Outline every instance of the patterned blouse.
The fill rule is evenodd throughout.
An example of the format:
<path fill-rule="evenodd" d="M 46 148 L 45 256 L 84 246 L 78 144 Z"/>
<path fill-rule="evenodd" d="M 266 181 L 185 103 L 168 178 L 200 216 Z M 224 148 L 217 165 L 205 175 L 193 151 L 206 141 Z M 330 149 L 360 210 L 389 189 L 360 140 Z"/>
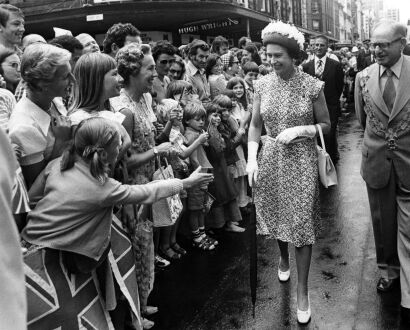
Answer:
<path fill-rule="evenodd" d="M 122 111 L 126 109 L 130 110 L 133 114 L 134 122 L 131 139 L 131 146 L 130 151 L 131 155 L 136 154 L 143 153 L 155 147 L 155 138 L 156 130 L 154 124 L 156 121 L 156 117 L 152 108 L 152 98 L 149 93 L 145 93 L 137 103 L 129 97 L 123 89 L 119 96 L 112 99 L 110 101 L 111 106 L 115 112 Z M 152 159 L 129 172 L 129 184 L 144 184 L 152 181 L 152 176 L 155 171 L 155 159 Z"/>

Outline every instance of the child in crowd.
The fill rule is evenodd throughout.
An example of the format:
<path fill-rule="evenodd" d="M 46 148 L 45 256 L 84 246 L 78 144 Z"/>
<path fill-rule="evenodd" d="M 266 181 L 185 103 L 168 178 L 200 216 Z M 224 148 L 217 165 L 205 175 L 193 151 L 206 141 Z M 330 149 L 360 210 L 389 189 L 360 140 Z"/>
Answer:
<path fill-rule="evenodd" d="M 244 208 L 249 204 L 250 200 L 248 194 L 248 190 L 246 174 L 246 161 L 245 154 L 243 150 L 243 146 L 246 141 L 246 129 L 250 119 L 250 112 L 244 110 L 240 102 L 233 103 L 227 95 L 220 95 L 215 98 L 213 102 L 221 108 L 221 116 L 222 122 L 220 128 L 222 135 L 227 142 L 227 147 L 225 153 L 226 160 L 230 171 L 235 180 L 236 187 L 238 191 L 238 196 L 237 200 L 239 207 Z M 238 86 L 240 84 L 241 88 L 240 89 L 243 97 L 244 91 L 242 83 L 239 83 L 234 86 Z M 232 114 L 234 108 L 240 108 L 235 114 L 235 118 Z M 238 92 L 233 98 L 239 99 L 240 94 Z M 232 78 L 239 81 L 243 82 L 243 80 L 239 78 Z M 231 85 L 233 84 L 231 79 Z"/>
<path fill-rule="evenodd" d="M 253 81 L 257 79 L 259 74 L 259 69 L 258 65 L 254 62 L 250 61 L 252 62 L 248 62 L 241 68 L 243 68 L 245 85 L 245 90 L 247 105 L 248 103 L 247 109 L 252 113 L 253 104 L 254 90 L 253 85 Z"/>
<path fill-rule="evenodd" d="M 119 159 L 124 154 L 131 144 L 130 138 L 123 126 L 121 125 L 125 117 L 124 115 L 118 112 L 113 113 L 110 109 L 109 99 L 119 95 L 123 80 L 117 71 L 115 61 L 109 55 L 98 53 L 90 53 L 82 56 L 77 62 L 74 69 L 74 76 L 76 80 L 73 105 L 70 111 L 70 117 L 73 133 L 75 128 L 82 120 L 92 117 L 102 117 L 114 122 L 120 133 L 122 141 L 121 151 Z"/>
<path fill-rule="evenodd" d="M 214 169 L 214 180 L 209 186 L 209 192 L 215 199 L 206 222 L 207 226 L 210 230 L 222 228 L 225 225 L 226 230 L 234 232 L 242 232 L 245 230 L 238 225 L 242 218 L 237 202 L 237 190 L 232 176 L 228 168 L 225 156 L 225 149 L 231 142 L 226 143 L 222 135 L 219 130 L 221 127 L 221 116 L 222 108 L 215 103 L 210 103 L 207 107 L 207 120 L 206 125 L 208 128 L 209 137 L 208 144 L 205 148 L 207 156 Z"/>
<path fill-rule="evenodd" d="M 206 205 L 208 196 L 207 191 L 207 186 L 202 186 L 187 191 L 188 195 L 187 200 L 187 207 L 190 212 L 189 217 L 190 225 L 193 238 L 193 246 L 206 251 L 215 249 L 217 242 L 208 237 L 205 232 L 205 225 Z M 183 120 L 186 127 L 185 132 L 185 136 L 188 146 L 193 144 L 204 130 L 206 111 L 200 102 L 189 102 L 184 108 L 184 113 Z M 190 156 L 190 170 L 193 171 L 200 167 L 204 168 L 202 170 L 212 171 L 212 167 L 201 144 Z"/>
<path fill-rule="evenodd" d="M 70 273 L 89 273 L 95 269 L 111 269 L 107 258 L 110 248 L 111 225 L 113 214 L 113 207 L 118 204 L 150 204 L 160 199 L 171 196 L 185 189 L 207 184 L 213 180 L 212 175 L 195 172 L 185 179 L 162 180 L 144 185 L 124 185 L 109 177 L 111 168 L 117 159 L 121 143 L 117 128 L 104 118 L 98 117 L 84 120 L 79 124 L 75 132 L 72 147 L 64 152 L 63 156 L 50 162 L 34 183 L 30 192 L 30 200 L 38 203 L 28 216 L 28 223 L 22 233 L 22 237 L 29 245 L 34 245 L 63 251 L 68 258 L 63 258 Z M 119 296 L 111 293 L 118 291 L 111 272 L 103 271 L 99 275 L 100 286 L 106 294 L 101 304 L 114 314 L 113 320 L 118 320 L 120 306 L 125 307 L 116 301 Z M 124 325 L 113 324 L 116 329 L 122 329 Z"/>
<path fill-rule="evenodd" d="M 168 130 L 168 123 L 171 123 L 171 127 L 168 133 L 168 141 L 172 143 L 175 150 L 174 156 L 167 157 L 169 162 L 172 167 L 175 178 L 183 179 L 187 177 L 189 173 L 188 167 L 188 163 L 184 160 L 188 158 L 198 147 L 207 142 L 208 134 L 205 132 L 201 133 L 193 143 L 187 147 L 187 141 L 181 130 L 183 115 L 183 110 L 179 105 L 178 101 L 170 98 L 162 99 L 161 113 L 157 113 L 158 122 L 164 124 L 165 126 L 164 132 Z M 178 220 L 171 226 L 161 228 L 160 239 L 160 243 L 159 251 L 161 252 L 162 256 L 168 259 L 179 259 L 188 252 L 177 243 L 176 236 L 180 221 L 182 218 L 186 209 L 186 191 L 181 191 L 180 196 L 183 206 L 183 210 Z"/>

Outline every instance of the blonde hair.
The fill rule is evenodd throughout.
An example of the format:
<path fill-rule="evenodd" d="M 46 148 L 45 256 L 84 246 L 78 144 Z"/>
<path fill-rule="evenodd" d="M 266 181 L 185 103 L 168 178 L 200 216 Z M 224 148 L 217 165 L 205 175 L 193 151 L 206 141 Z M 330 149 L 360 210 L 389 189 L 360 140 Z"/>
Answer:
<path fill-rule="evenodd" d="M 74 92 L 74 101 L 71 110 L 78 109 L 80 108 L 87 111 L 98 110 L 104 88 L 104 77 L 107 72 L 116 68 L 116 64 L 113 58 L 106 54 L 100 53 L 89 53 L 80 57 L 75 66 L 73 74 L 76 80 Z"/>
<path fill-rule="evenodd" d="M 114 141 L 117 136 L 119 139 L 119 132 L 108 120 L 101 117 L 93 117 L 84 120 L 79 124 L 75 132 L 72 144 L 70 148 L 64 151 L 61 162 L 61 171 L 65 171 L 73 167 L 77 157 L 80 157 L 90 164 L 90 174 L 102 184 L 105 183 L 108 177 L 109 169 L 109 161 L 106 150 Z"/>
<path fill-rule="evenodd" d="M 68 64 L 71 58 L 71 54 L 69 51 L 49 44 L 36 43 L 28 46 L 23 53 L 21 65 L 21 76 L 26 83 L 29 90 L 37 90 L 39 81 L 51 82 L 54 79 L 55 73 L 60 66 Z"/>

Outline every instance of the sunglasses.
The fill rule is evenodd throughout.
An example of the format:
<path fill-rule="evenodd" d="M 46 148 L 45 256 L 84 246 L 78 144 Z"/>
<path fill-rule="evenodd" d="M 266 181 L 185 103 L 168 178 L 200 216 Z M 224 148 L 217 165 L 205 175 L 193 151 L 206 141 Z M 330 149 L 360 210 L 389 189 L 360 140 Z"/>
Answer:
<path fill-rule="evenodd" d="M 175 59 L 168 60 L 164 59 L 165 60 L 161 60 L 158 62 L 162 65 L 168 65 L 166 64 L 173 65 L 171 64 L 175 63 Z"/>
<path fill-rule="evenodd" d="M 370 43 L 371 46 L 375 48 L 378 47 L 381 49 L 388 49 L 393 43 L 398 41 L 402 39 L 402 37 L 399 37 L 390 42 L 378 42 Z"/>

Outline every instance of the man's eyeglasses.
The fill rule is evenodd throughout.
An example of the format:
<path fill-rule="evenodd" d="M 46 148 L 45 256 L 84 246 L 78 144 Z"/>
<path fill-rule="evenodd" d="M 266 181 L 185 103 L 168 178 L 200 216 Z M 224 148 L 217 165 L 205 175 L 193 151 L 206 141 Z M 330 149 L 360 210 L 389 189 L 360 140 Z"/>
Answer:
<path fill-rule="evenodd" d="M 173 65 L 171 64 L 175 63 L 175 59 L 168 60 L 164 59 L 165 60 L 161 60 L 158 62 L 162 65 L 168 65 L 166 64 Z"/>
<path fill-rule="evenodd" d="M 374 48 L 379 47 L 381 49 L 388 49 L 393 43 L 398 41 L 402 39 L 404 37 L 399 37 L 390 42 L 380 42 L 370 43 L 370 45 Z"/>

